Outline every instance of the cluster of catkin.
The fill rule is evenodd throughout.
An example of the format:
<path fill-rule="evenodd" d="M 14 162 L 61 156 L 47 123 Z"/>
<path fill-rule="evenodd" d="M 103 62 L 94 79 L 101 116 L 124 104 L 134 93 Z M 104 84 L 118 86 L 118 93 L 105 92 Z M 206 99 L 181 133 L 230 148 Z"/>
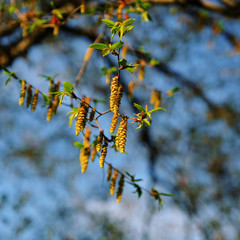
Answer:
<path fill-rule="evenodd" d="M 31 104 L 31 110 L 34 111 L 36 107 L 38 100 L 38 96 L 39 90 L 37 89 L 35 89 L 35 92 L 33 96 L 32 91 L 32 86 L 29 84 L 26 88 L 26 82 L 25 80 L 21 80 L 21 88 L 19 101 L 19 105 L 23 105 L 25 100 L 25 96 L 27 92 L 26 107 L 28 108 Z"/>
<path fill-rule="evenodd" d="M 113 195 L 115 191 L 116 181 L 119 174 L 119 172 L 116 168 L 113 173 L 112 175 L 112 173 L 113 169 L 111 164 L 109 164 L 107 175 L 107 181 L 110 181 L 110 194 Z M 125 177 L 122 173 L 121 176 L 118 182 L 117 197 L 117 202 L 120 202 L 122 197 L 123 190 L 124 184 L 124 179 Z"/>
<path fill-rule="evenodd" d="M 56 114 L 59 103 L 59 96 L 55 94 L 55 95 L 50 93 L 54 92 L 58 92 L 59 90 L 59 86 L 61 82 L 59 81 L 55 84 L 52 82 L 50 82 L 49 91 L 49 99 L 50 99 L 47 115 L 47 121 L 50 121 L 52 117 L 52 115 L 55 115 Z"/>

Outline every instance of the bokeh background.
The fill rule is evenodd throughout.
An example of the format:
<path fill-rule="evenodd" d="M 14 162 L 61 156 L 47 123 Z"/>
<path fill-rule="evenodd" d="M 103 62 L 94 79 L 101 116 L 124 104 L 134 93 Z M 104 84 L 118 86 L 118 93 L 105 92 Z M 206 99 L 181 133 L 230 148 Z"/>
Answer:
<path fill-rule="evenodd" d="M 21 85 L 14 79 L 4 88 L 7 75 L 1 70 L 0 78 L 0 239 L 36 240 L 41 239 L 55 240 L 96 239 L 157 239 L 170 240 L 183 239 L 236 240 L 240 239 L 240 208 L 239 204 L 240 182 L 240 126 L 239 122 L 240 96 L 240 28 L 239 23 L 240 9 L 238 1 L 209 1 L 214 5 L 223 7 L 227 11 L 210 10 L 204 5 L 205 1 L 185 1 L 185 4 L 163 4 L 158 1 L 148 1 L 155 2 L 148 11 L 153 21 L 147 21 L 146 16 L 141 13 L 129 13 L 130 17 L 136 19 L 133 30 L 126 35 L 123 40 L 129 47 L 126 59 L 133 65 L 140 57 L 146 61 L 152 58 L 159 62 L 154 66 L 146 65 L 144 79 L 141 83 L 138 79 L 138 71 L 132 74 L 125 72 L 120 75 L 125 88 L 120 112 L 133 117 L 138 110 L 133 108 L 133 102 L 153 108 L 149 101 L 153 87 L 162 92 L 162 106 L 168 111 L 153 113 L 153 122 L 150 128 L 136 129 L 137 125 L 128 123 L 127 154 L 117 153 L 113 150 L 108 152 L 107 160 L 122 171 L 126 170 L 137 177 L 143 179 L 141 186 L 151 190 L 152 186 L 160 191 L 174 194 L 174 197 L 163 197 L 163 207 L 159 212 L 157 203 L 146 193 L 139 199 L 131 186 L 126 183 L 121 204 L 116 202 L 116 196 L 109 195 L 109 184 L 106 180 L 107 168 L 99 169 L 98 159 L 89 165 L 86 173 L 82 174 L 79 162 L 79 149 L 74 146 L 73 142 L 82 140 L 82 136 L 75 137 L 75 127 L 68 128 L 68 113 L 71 109 L 63 104 L 50 122 L 46 121 L 47 108 L 42 107 L 45 102 L 40 98 L 35 112 L 18 105 Z M 0 49 L 0 61 L 11 71 L 15 71 L 19 79 L 25 79 L 35 87 L 46 93 L 48 92 L 48 82 L 38 74 L 52 76 L 59 73 L 55 80 L 74 82 L 83 63 L 87 48 L 101 32 L 104 36 L 102 42 L 109 40 L 110 35 L 109 30 L 99 19 L 113 16 L 114 21 L 119 2 L 115 1 L 87 1 L 85 13 L 76 12 L 73 18 L 61 27 L 58 36 L 53 36 L 52 27 L 35 30 L 24 38 L 30 38 L 35 33 L 34 42 L 14 56 L 13 49 L 23 38 L 18 14 L 37 9 L 45 12 L 44 18 L 50 21 L 53 12 L 49 1 L 1 1 Z M 103 100 L 95 105 L 102 112 L 107 110 L 110 91 L 100 68 L 116 66 L 116 56 L 101 57 L 95 50 L 75 91 L 79 97 L 88 96 Z M 59 1 L 54 1 L 56 9 L 74 9 L 85 1 Z M 109 128 L 112 115 L 108 114 L 98 119 L 106 134 L 110 137 Z M 137 82 L 133 92 L 133 100 L 128 97 L 128 85 L 132 80 Z M 135 9 L 141 7 L 140 1 L 125 1 L 133 3 L 124 7 L 123 14 L 130 7 Z M 94 6 L 102 6 L 92 13 L 87 12 Z M 174 88 L 180 88 L 172 97 L 169 91 Z M 12 12 L 6 7 L 16 4 L 17 8 Z M 92 142 L 98 133 L 92 129 Z M 69 105 L 69 99 L 65 98 L 64 102 Z"/>

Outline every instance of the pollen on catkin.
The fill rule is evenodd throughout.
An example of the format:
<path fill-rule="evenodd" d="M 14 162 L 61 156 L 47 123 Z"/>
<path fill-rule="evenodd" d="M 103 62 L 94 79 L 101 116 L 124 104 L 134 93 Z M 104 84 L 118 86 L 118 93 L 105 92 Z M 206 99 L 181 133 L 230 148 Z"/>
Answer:
<path fill-rule="evenodd" d="M 108 167 L 107 177 L 107 181 L 110 181 L 112 173 L 112 166 L 110 163 Z"/>
<path fill-rule="evenodd" d="M 123 87 L 121 84 L 118 88 L 118 93 L 116 97 L 116 101 L 114 107 L 114 111 L 112 112 L 117 113 L 119 112 L 119 108 L 121 103 L 121 99 L 123 95 L 123 90 L 124 92 Z"/>
<path fill-rule="evenodd" d="M 115 131 L 118 121 L 118 114 L 114 113 L 111 123 L 110 128 L 110 133 L 113 133 Z"/>
<path fill-rule="evenodd" d="M 117 198 L 117 202 L 120 203 L 121 201 L 123 191 L 124 183 L 124 175 L 121 175 L 121 177 L 118 183 Z"/>
<path fill-rule="evenodd" d="M 38 100 L 38 96 L 39 90 L 37 89 L 35 89 L 35 91 L 32 102 L 31 111 L 34 111 L 36 107 Z"/>
<path fill-rule="evenodd" d="M 76 123 L 76 135 L 80 135 L 78 134 L 85 128 L 86 124 L 88 109 L 88 105 L 86 104 L 84 100 L 82 100 L 81 105 L 78 109 L 78 115 Z"/>
<path fill-rule="evenodd" d="M 95 116 L 96 110 L 94 107 L 91 112 L 89 117 L 89 121 L 92 122 L 93 121 Z"/>
<path fill-rule="evenodd" d="M 88 147 L 85 148 L 85 147 L 81 149 L 80 152 L 80 157 L 81 171 L 83 174 L 86 170 L 88 165 L 88 162 L 90 154 L 90 148 Z"/>
<path fill-rule="evenodd" d="M 19 101 L 19 105 L 23 105 L 26 91 L 26 81 L 24 80 L 22 80 L 21 83 L 22 84 L 21 89 Z"/>
<path fill-rule="evenodd" d="M 114 106 L 115 106 L 117 102 L 118 90 L 119 80 L 118 76 L 115 76 L 112 80 L 110 88 L 111 92 L 110 97 L 110 109 L 113 113 L 114 111 Z"/>
<path fill-rule="evenodd" d="M 119 170 L 115 169 L 113 175 L 111 179 L 110 186 L 110 194 L 113 195 L 115 191 L 115 187 L 116 181 L 118 175 L 118 171 Z"/>
<path fill-rule="evenodd" d="M 50 121 L 52 117 L 52 103 L 50 103 L 47 114 L 47 119 L 46 117 L 47 121 Z"/>
<path fill-rule="evenodd" d="M 105 142 L 102 148 L 102 150 L 99 162 L 100 167 L 103 168 L 104 167 L 104 163 L 106 158 L 107 152 L 107 145 L 108 147 L 107 142 Z"/>
<path fill-rule="evenodd" d="M 31 104 L 32 100 L 32 86 L 29 84 L 27 87 L 27 98 L 26 105 L 27 109 Z"/>
<path fill-rule="evenodd" d="M 103 138 L 104 137 L 103 134 L 103 130 L 101 130 L 99 135 L 98 136 L 96 140 L 96 148 L 97 152 L 100 152 L 101 150 Z"/>
<path fill-rule="evenodd" d="M 122 153 L 125 152 L 126 136 L 127 136 L 126 131 L 127 133 L 127 124 L 128 118 L 127 116 L 123 116 L 118 129 L 116 137 L 115 145 L 117 150 L 118 150 Z"/>

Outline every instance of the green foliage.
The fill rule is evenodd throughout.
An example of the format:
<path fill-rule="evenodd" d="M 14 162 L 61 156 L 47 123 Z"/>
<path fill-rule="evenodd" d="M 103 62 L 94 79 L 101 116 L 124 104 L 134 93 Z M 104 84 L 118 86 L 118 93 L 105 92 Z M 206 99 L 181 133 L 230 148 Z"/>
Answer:
<path fill-rule="evenodd" d="M 151 123 L 152 123 L 152 119 L 151 114 L 154 112 L 162 110 L 166 112 L 166 110 L 164 108 L 160 107 L 155 108 L 149 111 L 148 110 L 147 104 L 145 107 L 145 110 L 142 106 L 135 103 L 134 104 L 134 105 L 137 109 L 141 111 L 141 113 L 135 114 L 136 116 L 135 122 L 136 122 L 140 125 L 136 128 L 139 129 L 140 129 L 144 126 L 150 127 Z"/>
<path fill-rule="evenodd" d="M 12 77 L 16 79 L 17 79 L 15 73 L 16 72 L 10 72 L 7 68 L 3 67 L 4 71 L 2 72 L 8 75 L 8 77 L 4 85 L 4 86 L 8 86 L 7 85 L 10 81 Z"/>

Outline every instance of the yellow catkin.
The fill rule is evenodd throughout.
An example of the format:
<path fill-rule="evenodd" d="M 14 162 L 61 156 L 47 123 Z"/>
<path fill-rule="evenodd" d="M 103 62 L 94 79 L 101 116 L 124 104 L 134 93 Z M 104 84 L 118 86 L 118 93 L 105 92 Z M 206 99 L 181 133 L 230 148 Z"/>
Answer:
<path fill-rule="evenodd" d="M 123 87 L 121 84 L 118 88 L 118 93 L 116 98 L 116 102 L 114 106 L 114 113 L 118 113 L 119 112 L 119 108 L 121 103 L 121 99 L 123 95 L 123 90 L 124 92 Z"/>
<path fill-rule="evenodd" d="M 47 119 L 46 117 L 47 121 L 50 121 L 52 117 L 52 104 L 50 103 L 47 114 Z"/>
<path fill-rule="evenodd" d="M 103 138 L 104 137 L 103 134 L 103 130 L 101 130 L 99 136 L 97 137 L 96 144 L 96 148 L 97 152 L 100 152 L 101 150 Z"/>
<path fill-rule="evenodd" d="M 109 164 L 107 175 L 107 181 L 110 181 L 112 173 L 112 166 L 113 165 Z"/>
<path fill-rule="evenodd" d="M 37 89 L 35 89 L 35 92 L 33 98 L 31 109 L 31 111 L 34 111 L 36 107 L 38 100 L 38 96 L 39 90 Z"/>
<path fill-rule="evenodd" d="M 118 93 L 118 87 L 119 81 L 118 76 L 115 76 L 112 80 L 110 90 L 111 90 L 110 99 L 110 109 L 113 113 L 114 111 L 114 107 L 116 104 Z"/>
<path fill-rule="evenodd" d="M 55 115 L 56 114 L 59 103 L 59 96 L 55 95 L 52 96 L 53 102 L 52 106 L 53 110 L 53 114 Z M 61 82 L 62 81 L 58 81 L 55 85 L 53 89 L 53 92 L 58 92 L 59 90 L 59 86 Z"/>
<path fill-rule="evenodd" d="M 117 202 L 120 203 L 121 201 L 123 191 L 124 183 L 124 175 L 121 175 L 121 177 L 118 183 L 117 198 Z"/>
<path fill-rule="evenodd" d="M 133 96 L 133 91 L 135 86 L 135 82 L 134 81 L 130 81 L 132 82 L 129 82 L 128 89 L 128 96 L 131 100 Z"/>
<path fill-rule="evenodd" d="M 114 113 L 111 123 L 110 129 L 110 133 L 113 133 L 115 131 L 118 121 L 118 114 Z"/>
<path fill-rule="evenodd" d="M 143 81 L 145 73 L 145 69 L 146 63 L 144 60 L 141 60 L 140 63 L 140 68 L 138 73 L 138 77 L 140 81 Z"/>
<path fill-rule="evenodd" d="M 115 169 L 113 175 L 111 179 L 110 186 L 110 194 L 113 195 L 115 191 L 115 187 L 116 181 L 118 175 L 118 171 L 119 170 Z"/>
<path fill-rule="evenodd" d="M 111 73 L 109 72 L 107 72 L 106 77 L 106 84 L 108 84 L 109 85 L 111 81 Z"/>
<path fill-rule="evenodd" d="M 99 162 L 100 167 L 103 168 L 104 167 L 104 163 L 106 158 L 107 152 L 107 145 L 108 147 L 107 143 L 105 143 L 102 148 L 102 150 Z"/>
<path fill-rule="evenodd" d="M 117 150 L 118 150 L 122 153 L 125 152 L 126 136 L 127 136 L 126 131 L 127 133 L 127 122 L 128 118 L 127 116 L 123 116 L 118 129 L 116 137 L 115 145 Z"/>
<path fill-rule="evenodd" d="M 90 149 L 89 147 L 85 147 L 81 149 L 80 152 L 80 156 L 81 172 L 83 173 L 87 170 L 88 162 L 90 154 Z"/>
<path fill-rule="evenodd" d="M 87 127 L 86 126 L 86 130 L 83 137 L 83 143 L 84 147 L 90 147 L 90 140 L 91 130 Z"/>
<path fill-rule="evenodd" d="M 22 84 L 21 89 L 19 101 L 19 105 L 23 105 L 26 91 L 26 81 L 24 80 L 22 80 L 21 83 Z"/>
<path fill-rule="evenodd" d="M 95 116 L 96 110 L 97 109 L 93 108 L 90 114 L 89 120 L 90 120 L 91 123 L 93 121 Z"/>
<path fill-rule="evenodd" d="M 52 106 L 54 116 L 56 114 L 59 103 L 59 96 L 55 95 L 54 98 Z"/>
<path fill-rule="evenodd" d="M 95 159 L 97 153 L 96 149 L 96 145 L 94 145 L 92 149 L 91 156 L 91 161 L 92 163 Z"/>
<path fill-rule="evenodd" d="M 76 135 L 80 135 L 78 134 L 85 128 L 86 124 L 88 110 L 88 106 L 85 102 L 85 100 L 82 100 L 81 105 L 78 109 L 78 115 L 76 123 Z"/>
<path fill-rule="evenodd" d="M 157 90 L 153 90 L 151 95 L 150 102 L 150 103 L 154 105 L 154 108 L 156 108 L 160 106 L 161 102 L 161 92 Z"/>
<path fill-rule="evenodd" d="M 126 57 L 128 50 L 128 45 L 124 45 L 122 48 L 121 55 L 122 58 L 126 58 Z"/>
<path fill-rule="evenodd" d="M 86 7 L 86 3 L 85 0 L 81 0 L 80 11 L 83 15 L 85 12 Z"/>
<path fill-rule="evenodd" d="M 32 86 L 29 84 L 27 87 L 27 96 L 26 105 L 27 109 L 31 104 L 32 100 Z"/>

